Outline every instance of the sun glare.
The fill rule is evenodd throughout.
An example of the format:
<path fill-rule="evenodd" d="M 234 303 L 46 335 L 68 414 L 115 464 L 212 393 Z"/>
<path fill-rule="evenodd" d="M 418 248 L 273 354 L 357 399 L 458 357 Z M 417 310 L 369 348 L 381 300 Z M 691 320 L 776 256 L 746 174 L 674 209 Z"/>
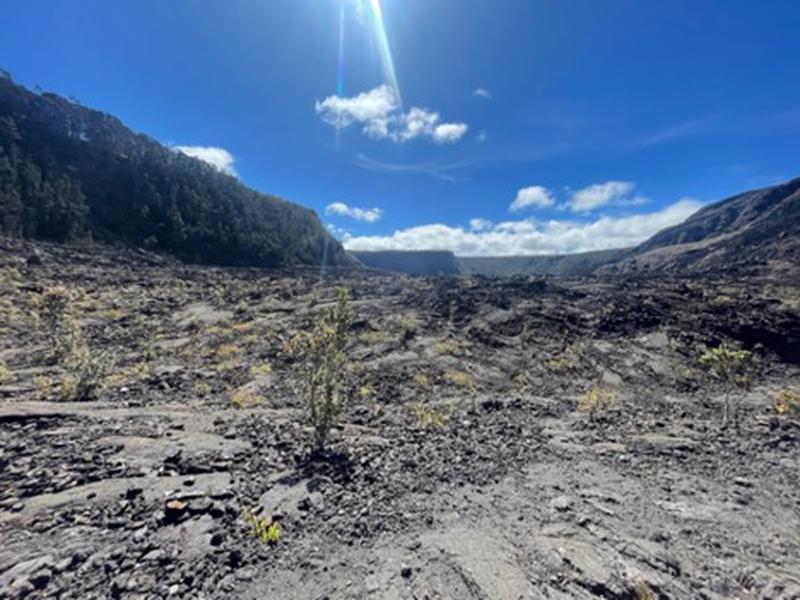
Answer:
<path fill-rule="evenodd" d="M 345 92 L 345 84 L 346 66 L 344 53 L 346 29 L 345 24 L 345 8 L 347 4 L 353 7 L 360 19 L 370 30 L 370 34 L 373 40 L 374 47 L 379 56 L 385 82 L 395 90 L 398 100 L 402 104 L 401 94 L 390 44 L 387 33 L 381 0 L 350 0 L 342 3 L 341 8 L 339 26 L 339 53 L 337 81 L 337 95 L 344 96 Z"/>

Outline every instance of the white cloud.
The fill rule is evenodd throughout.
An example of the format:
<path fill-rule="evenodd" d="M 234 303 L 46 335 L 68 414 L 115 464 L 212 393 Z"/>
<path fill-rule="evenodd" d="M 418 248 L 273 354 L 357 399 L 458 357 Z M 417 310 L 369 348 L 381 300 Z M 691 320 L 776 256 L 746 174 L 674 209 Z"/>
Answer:
<path fill-rule="evenodd" d="M 487 88 L 483 87 L 478 87 L 473 91 L 472 96 L 482 98 L 487 100 L 493 98 L 490 92 Z"/>
<path fill-rule="evenodd" d="M 342 129 L 357 123 L 361 125 L 363 133 L 375 139 L 388 139 L 400 143 L 422 138 L 441 144 L 457 142 L 466 135 L 469 127 L 466 123 L 443 122 L 439 113 L 425 108 L 413 107 L 406 113 L 400 112 L 400 102 L 395 89 L 385 84 L 370 91 L 348 98 L 332 96 L 316 102 L 316 111 L 322 120 L 338 129 Z"/>
<path fill-rule="evenodd" d="M 469 126 L 463 123 L 444 123 L 435 127 L 433 131 L 433 140 L 437 143 L 443 144 L 446 143 L 454 143 L 461 139 L 468 132 Z"/>
<path fill-rule="evenodd" d="M 489 229 L 493 226 L 492 222 L 486 219 L 480 218 L 474 218 L 469 221 L 471 231 L 484 231 Z"/>
<path fill-rule="evenodd" d="M 378 208 L 368 208 L 368 209 L 353 207 L 341 202 L 335 202 L 327 206 L 325 210 L 325 214 L 329 215 L 333 214 L 348 217 L 352 219 L 364 222 L 371 223 L 379 221 L 383 215 L 383 211 Z"/>
<path fill-rule="evenodd" d="M 235 159 L 232 154 L 223 148 L 210 146 L 206 147 L 202 146 L 174 146 L 174 149 L 182 153 L 205 162 L 230 175 L 237 176 L 234 166 Z"/>
<path fill-rule="evenodd" d="M 370 91 L 348 98 L 336 96 L 331 96 L 321 101 L 316 101 L 316 111 L 323 121 L 339 129 L 347 127 L 354 123 L 364 124 L 364 132 L 375 137 L 385 136 L 390 115 L 399 108 L 399 99 L 394 89 L 387 85 L 383 85 Z"/>
<path fill-rule="evenodd" d="M 622 181 L 611 181 L 604 183 L 591 185 L 573 193 L 572 197 L 567 205 L 573 212 L 582 213 L 589 212 L 595 209 L 617 201 L 622 201 L 636 188 L 634 183 Z"/>
<path fill-rule="evenodd" d="M 430 224 L 397 231 L 387 236 L 349 237 L 343 241 L 349 250 L 452 250 L 456 255 L 470 256 L 562 254 L 634 246 L 666 227 L 680 223 L 701 207 L 703 203 L 686 198 L 655 212 L 617 218 L 603 217 L 590 222 L 556 221 L 538 222 L 530 219 L 500 223 L 483 230 L 467 230 L 442 224 Z"/>
<path fill-rule="evenodd" d="M 514 200 L 509 207 L 510 212 L 518 212 L 529 207 L 546 208 L 555 205 L 555 200 L 547 189 L 541 186 L 531 186 L 519 190 Z"/>

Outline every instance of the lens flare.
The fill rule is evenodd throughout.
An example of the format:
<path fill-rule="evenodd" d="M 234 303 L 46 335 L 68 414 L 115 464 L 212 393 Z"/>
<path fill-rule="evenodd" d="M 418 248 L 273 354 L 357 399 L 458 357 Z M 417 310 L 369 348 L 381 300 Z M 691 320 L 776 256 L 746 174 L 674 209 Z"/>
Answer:
<path fill-rule="evenodd" d="M 343 3 L 340 7 L 339 32 L 339 47 L 337 67 L 337 95 L 340 97 L 344 97 L 346 77 L 345 52 L 345 7 Z"/>
<path fill-rule="evenodd" d="M 397 94 L 398 100 L 402 103 L 400 91 L 390 45 L 388 40 L 383 13 L 380 0 L 369 0 L 374 29 L 373 29 L 382 64 L 383 70 L 388 83 L 394 88 Z"/>

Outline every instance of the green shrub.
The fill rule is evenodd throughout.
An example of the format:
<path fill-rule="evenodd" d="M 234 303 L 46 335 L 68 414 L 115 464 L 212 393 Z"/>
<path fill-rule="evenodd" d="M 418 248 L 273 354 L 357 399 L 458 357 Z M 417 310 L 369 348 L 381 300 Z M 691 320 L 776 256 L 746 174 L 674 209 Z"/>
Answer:
<path fill-rule="evenodd" d="M 439 428 L 443 427 L 450 417 L 451 411 L 441 411 L 434 408 L 430 408 L 422 404 L 418 404 L 413 407 L 413 411 L 418 427 L 423 429 L 434 428 Z"/>
<path fill-rule="evenodd" d="M 295 360 L 302 393 L 305 397 L 310 421 L 314 434 L 313 446 L 315 451 L 324 451 L 331 428 L 335 425 L 346 399 L 347 359 L 345 348 L 349 338 L 349 332 L 353 317 L 349 302 L 349 292 L 342 288 L 338 293 L 337 304 L 316 321 L 312 331 L 299 334 L 290 342 L 289 349 Z"/>
<path fill-rule="evenodd" d="M 74 315 L 73 306 L 73 295 L 64 286 L 51 287 L 44 292 L 40 301 L 40 320 L 49 339 L 52 352 L 51 359 L 61 364 L 67 372 L 61 386 L 61 398 L 68 401 L 79 401 L 91 399 L 103 386 L 111 364 L 110 356 L 105 353 L 97 353 L 92 351 L 80 326 Z"/>
<path fill-rule="evenodd" d="M 263 543 L 273 545 L 279 541 L 281 536 L 281 531 L 278 523 L 270 519 L 258 516 L 251 511 L 246 511 L 244 517 L 251 529 L 254 536 L 261 540 Z"/>
<path fill-rule="evenodd" d="M 4 362 L 0 361 L 0 385 L 4 384 L 11 379 L 11 373 L 10 371 Z"/>
<path fill-rule="evenodd" d="M 594 420 L 595 415 L 599 412 L 606 410 L 613 406 L 616 402 L 616 397 L 614 393 L 598 386 L 594 386 L 581 397 L 578 402 L 578 410 L 589 414 L 591 420 Z"/>
<path fill-rule="evenodd" d="M 738 388 L 746 386 L 749 382 L 745 372 L 752 355 L 749 351 L 732 349 L 724 343 L 716 348 L 708 350 L 700 357 L 699 362 L 708 370 L 711 375 L 722 383 L 724 388 L 723 403 L 723 414 L 722 425 L 726 426 L 730 418 L 737 416 L 733 413 L 732 398 L 733 392 Z"/>
<path fill-rule="evenodd" d="M 796 415 L 800 416 L 800 394 L 796 391 L 787 388 L 776 392 L 776 403 L 775 408 L 777 413 L 783 415 Z"/>
<path fill-rule="evenodd" d="M 73 314 L 73 294 L 66 288 L 62 286 L 55 286 L 44 291 L 39 300 L 39 321 L 44 329 L 44 333 L 48 337 L 50 352 L 50 360 L 55 363 L 60 362 L 73 353 L 81 335 L 79 326 Z"/>

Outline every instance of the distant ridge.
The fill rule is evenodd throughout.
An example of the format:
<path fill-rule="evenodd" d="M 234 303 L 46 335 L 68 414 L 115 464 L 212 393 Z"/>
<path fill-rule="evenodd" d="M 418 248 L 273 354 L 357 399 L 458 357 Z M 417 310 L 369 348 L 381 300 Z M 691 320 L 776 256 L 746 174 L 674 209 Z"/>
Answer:
<path fill-rule="evenodd" d="M 461 268 L 453 253 L 449 251 L 352 251 L 351 253 L 360 263 L 369 268 L 403 273 L 415 275 L 461 275 Z"/>
<path fill-rule="evenodd" d="M 620 257 L 626 250 L 613 249 L 564 255 L 479 257 L 457 257 L 463 274 L 477 274 L 491 276 L 531 275 L 547 275 L 569 277 L 579 277 L 591 275 L 598 267 L 611 262 Z"/>
<path fill-rule="evenodd" d="M 746 192 L 704 207 L 681 224 L 662 230 L 646 241 L 625 253 L 616 261 L 599 269 L 599 274 L 620 273 L 626 274 L 643 273 L 705 273 L 757 268 L 762 269 L 800 271 L 800 177 L 778 185 Z"/>
<path fill-rule="evenodd" d="M 357 264 L 320 223 L 314 211 L 254 190 L 209 165 L 164 146 L 147 136 L 133 133 L 116 118 L 51 93 L 36 94 L 14 83 L 8 74 L 0 71 L 0 234 L 61 242 L 92 240 L 115 243 L 168 253 L 191 262 L 242 266 L 347 265 Z"/>
<path fill-rule="evenodd" d="M 355 251 L 351 252 L 365 267 L 415 275 L 481 275 L 497 277 L 519 275 L 548 275 L 570 277 L 588 276 L 599 266 L 610 263 L 623 254 L 627 250 L 609 250 L 589 252 L 570 255 L 471 257 L 457 257 L 451 251 Z"/>

